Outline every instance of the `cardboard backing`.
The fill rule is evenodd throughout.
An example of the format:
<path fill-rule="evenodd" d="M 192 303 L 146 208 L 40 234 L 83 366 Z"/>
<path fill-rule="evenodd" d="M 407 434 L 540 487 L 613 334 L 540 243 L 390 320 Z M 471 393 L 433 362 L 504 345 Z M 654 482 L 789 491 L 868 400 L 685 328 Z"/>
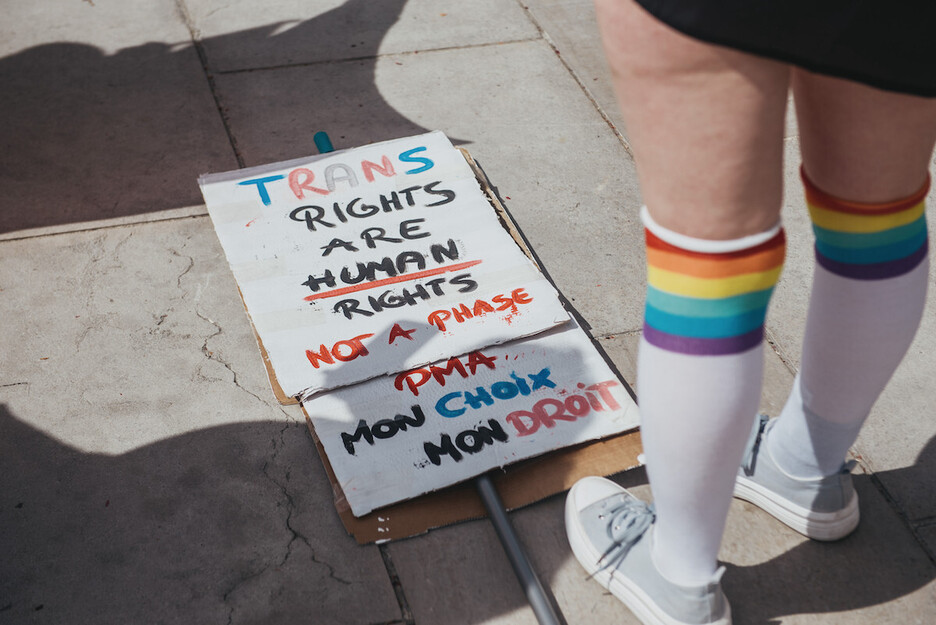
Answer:
<path fill-rule="evenodd" d="M 490 474 L 506 509 L 511 510 L 531 504 L 568 489 L 580 478 L 591 475 L 609 475 L 638 467 L 642 449 L 639 431 L 635 430 L 610 438 L 560 450 L 513 464 Z M 307 412 L 302 408 L 310 432 L 332 487 L 336 509 L 347 531 L 362 545 L 405 538 L 425 533 L 431 529 L 487 516 L 472 479 L 411 500 L 391 505 L 360 517 L 353 515 Z M 470 166 L 484 193 L 504 227 L 524 253 L 539 267 L 539 262 L 482 169 L 465 149 L 458 148 Z M 274 395 L 281 405 L 299 404 L 298 398 L 286 395 L 278 382 L 267 352 L 255 330 L 255 335 Z M 601 349 L 593 340 L 593 344 L 632 396 L 633 392 Z M 588 325 L 580 319 L 580 324 L 588 333 Z"/>

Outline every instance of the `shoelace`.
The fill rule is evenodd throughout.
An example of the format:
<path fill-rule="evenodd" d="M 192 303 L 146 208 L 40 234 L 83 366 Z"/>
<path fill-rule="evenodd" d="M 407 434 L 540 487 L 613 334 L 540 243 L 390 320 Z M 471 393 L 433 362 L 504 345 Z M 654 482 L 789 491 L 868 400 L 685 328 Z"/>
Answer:
<path fill-rule="evenodd" d="M 598 518 L 608 517 L 608 532 L 613 544 L 599 557 L 598 564 L 604 563 L 593 575 L 608 568 L 617 566 L 627 555 L 632 547 L 643 535 L 655 520 L 655 511 L 652 504 L 648 504 L 636 499 L 629 498 L 610 508 Z"/>

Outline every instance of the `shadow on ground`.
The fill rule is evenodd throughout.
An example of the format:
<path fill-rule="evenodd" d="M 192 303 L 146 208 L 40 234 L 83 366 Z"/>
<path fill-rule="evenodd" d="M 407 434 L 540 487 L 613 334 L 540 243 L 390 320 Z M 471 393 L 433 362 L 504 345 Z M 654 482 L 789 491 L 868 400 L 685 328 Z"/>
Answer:
<path fill-rule="evenodd" d="M 226 106 L 222 94 L 212 93 L 207 76 L 216 72 L 211 54 L 201 53 L 191 44 L 174 46 L 151 42 L 109 55 L 95 47 L 76 43 L 55 43 L 31 48 L 0 60 L 0 186 L 4 191 L 0 204 L 0 233 L 133 215 L 203 204 L 195 181 L 199 174 L 237 169 L 238 158 L 221 121 Z M 201 50 L 275 50 L 283 57 L 307 58 L 341 32 L 355 48 L 341 52 L 356 60 L 342 75 L 342 90 L 366 105 L 369 133 L 365 143 L 421 133 L 427 130 L 401 115 L 383 99 L 374 82 L 377 51 L 384 36 L 398 18 L 406 0 L 378 2 L 350 0 L 338 8 L 297 24 L 273 24 L 204 40 Z M 355 126 L 362 110 L 344 101 L 336 128 L 316 128 L 316 112 L 301 120 L 280 120 L 283 131 L 308 137 L 306 153 L 281 155 L 283 160 L 315 153 L 312 135 L 320 129 L 342 133 L 345 124 Z"/>
<path fill-rule="evenodd" d="M 375 547 L 355 547 L 332 510 L 332 494 L 304 424 L 263 422 L 216 427 L 169 439 L 117 456 L 83 453 L 61 444 L 24 423 L 0 405 L 0 599 L 0 623 L 135 623 L 248 622 L 307 623 L 312 613 L 317 623 L 375 623 L 375 606 L 396 611 L 393 592 Z M 767 625 L 792 614 L 847 611 L 889 602 L 921 588 L 932 580 L 934 567 L 922 554 L 915 560 L 906 558 L 906 549 L 888 556 L 887 544 L 895 542 L 894 531 L 903 531 L 888 507 L 863 505 L 864 523 L 852 537 L 832 545 L 806 541 L 776 558 L 751 567 L 731 566 L 724 580 L 739 622 Z M 547 584 L 570 554 L 562 544 L 534 563 Z M 482 622 L 524 605 L 519 589 L 512 605 L 499 604 L 474 615 Z M 931 442 L 917 461 L 936 471 L 936 443 Z M 867 478 L 858 478 L 858 488 L 867 501 L 877 501 Z M 646 481 L 641 470 L 619 476 L 628 487 Z M 495 546 L 485 567 L 506 568 Z M 555 524 L 561 525 L 561 495 L 543 505 L 557 509 Z M 450 530 L 439 530 L 412 541 L 434 541 Z M 451 569 L 437 574 L 458 579 L 459 564 L 451 560 Z M 483 526 L 462 536 L 490 535 L 490 527 Z M 477 548 L 490 550 L 490 536 Z M 398 611 L 385 622 L 400 619 Z"/>
<path fill-rule="evenodd" d="M 314 622 L 331 623 L 364 623 L 399 618 L 399 610 L 377 549 L 356 547 L 333 512 L 331 491 L 304 424 L 265 422 L 231 425 L 204 430 L 155 443 L 118 456 L 83 453 L 61 444 L 22 422 L 0 404 L 0 623 L 223 623 L 227 622 L 300 623 Z M 366 603 L 352 600 L 367 595 Z"/>

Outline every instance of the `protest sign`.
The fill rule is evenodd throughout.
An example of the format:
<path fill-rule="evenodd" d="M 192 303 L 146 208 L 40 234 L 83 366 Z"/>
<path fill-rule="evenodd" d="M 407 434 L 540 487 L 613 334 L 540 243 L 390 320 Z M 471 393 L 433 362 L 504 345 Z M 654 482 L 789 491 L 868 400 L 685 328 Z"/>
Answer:
<path fill-rule="evenodd" d="M 199 181 L 210 214 L 258 337 L 267 353 L 280 386 L 287 395 L 306 397 L 324 390 L 415 367 L 549 329 L 569 320 L 552 286 L 503 229 L 464 158 L 440 131 L 267 166 L 203 176 Z"/>
<path fill-rule="evenodd" d="M 579 327 L 571 323 L 540 335 L 474 351 L 458 357 L 321 394 L 302 404 L 326 453 L 335 477 L 355 516 L 477 476 L 489 470 L 554 450 L 637 428 L 637 409 L 630 395 Z"/>

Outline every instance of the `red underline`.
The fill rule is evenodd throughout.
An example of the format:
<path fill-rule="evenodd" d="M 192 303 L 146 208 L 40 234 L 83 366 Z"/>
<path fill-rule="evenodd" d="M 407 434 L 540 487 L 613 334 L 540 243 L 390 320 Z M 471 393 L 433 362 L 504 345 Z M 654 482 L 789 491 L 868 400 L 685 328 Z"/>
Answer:
<path fill-rule="evenodd" d="M 385 285 L 416 280 L 453 271 L 457 271 L 474 266 L 482 262 L 480 259 L 456 264 L 454 265 L 444 266 L 409 274 L 404 274 L 375 281 L 353 285 L 325 292 L 313 294 L 305 297 L 304 301 L 312 301 L 318 299 L 338 296 L 350 293 L 379 287 Z"/>

